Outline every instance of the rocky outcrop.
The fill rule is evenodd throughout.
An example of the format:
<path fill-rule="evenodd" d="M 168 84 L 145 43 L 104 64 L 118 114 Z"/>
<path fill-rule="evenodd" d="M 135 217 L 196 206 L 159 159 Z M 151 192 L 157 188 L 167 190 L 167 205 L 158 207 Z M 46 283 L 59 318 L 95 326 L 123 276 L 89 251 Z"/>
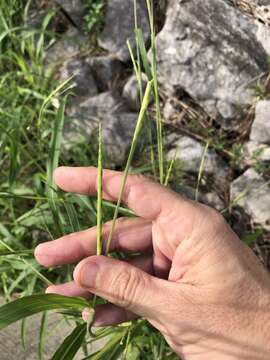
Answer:
<path fill-rule="evenodd" d="M 102 122 L 103 132 L 103 138 L 104 148 L 111 165 L 123 165 L 130 148 L 136 124 L 137 114 L 129 111 L 121 97 L 111 92 L 106 92 L 82 102 L 74 105 L 68 112 L 68 118 L 64 131 L 64 138 L 65 148 L 68 149 L 77 143 L 90 144 L 97 136 L 97 130 L 99 122 Z"/>
<path fill-rule="evenodd" d="M 66 60 L 74 57 L 80 54 L 81 51 L 87 46 L 88 42 L 87 37 L 79 31 L 75 27 L 71 26 L 67 31 L 56 43 L 47 50 L 45 58 L 45 61 L 48 66 L 53 67 L 61 65 Z"/>
<path fill-rule="evenodd" d="M 258 102 L 256 108 L 255 119 L 253 123 L 250 138 L 254 142 L 266 144 L 270 145 L 270 100 L 264 100 Z"/>
<path fill-rule="evenodd" d="M 79 28 L 83 28 L 83 20 L 86 13 L 87 12 L 86 1 L 82 0 L 56 0 L 56 1 L 61 7 L 69 18 L 73 23 L 75 25 Z"/>
<path fill-rule="evenodd" d="M 110 0 L 107 5 L 105 21 L 105 27 L 99 39 L 99 45 L 122 61 L 126 61 L 130 58 L 127 46 L 127 40 L 130 40 L 132 45 L 135 45 L 134 32 L 134 0 Z M 138 25 L 142 30 L 147 41 L 150 34 L 146 4 L 145 0 L 137 0 L 137 11 Z"/>
<path fill-rule="evenodd" d="M 213 176 L 224 178 L 228 172 L 228 168 L 224 162 L 217 154 L 214 150 L 208 150 L 205 154 L 205 147 L 199 142 L 187 136 L 181 136 L 173 143 L 173 148 L 169 151 L 167 157 L 169 161 L 175 158 L 181 162 L 183 171 L 189 172 L 194 174 L 198 174 L 200 170 L 201 164 L 203 163 L 202 171 L 208 175 L 215 175 Z"/>
<path fill-rule="evenodd" d="M 158 36 L 158 65 L 160 82 L 167 92 L 172 93 L 181 87 L 206 110 L 210 116 L 214 118 L 226 128 L 238 127 L 236 120 L 241 114 L 241 108 L 251 103 L 252 95 L 250 88 L 254 80 L 268 69 L 268 56 L 270 52 L 268 44 L 264 38 L 270 39 L 270 29 L 260 26 L 251 19 L 222 0 L 172 0 L 169 4 L 165 26 Z"/>
<path fill-rule="evenodd" d="M 107 55 L 109 56 L 103 56 L 91 57 L 88 61 L 89 65 L 90 65 L 97 83 L 98 88 L 102 91 L 106 91 L 112 88 L 123 75 L 125 69 L 123 64 L 117 59 L 113 56 Z"/>
<path fill-rule="evenodd" d="M 98 90 L 97 85 L 95 81 L 91 67 L 84 59 L 71 58 L 71 59 L 64 62 L 59 71 L 59 79 L 61 83 L 71 78 L 70 83 L 74 84 L 73 92 L 79 97 L 88 97 L 94 96 L 98 94 Z"/>
<path fill-rule="evenodd" d="M 127 101 L 131 109 L 135 111 L 139 111 L 141 103 L 140 102 L 140 91 L 138 83 L 138 81 L 135 75 L 132 75 L 128 80 L 125 85 L 123 89 L 123 96 Z M 147 80 L 147 79 L 146 75 L 142 74 L 142 91 L 144 92 L 146 88 Z"/>
<path fill-rule="evenodd" d="M 270 228 L 270 189 L 269 184 L 261 175 L 257 173 L 254 169 L 250 168 L 241 176 L 234 181 L 231 185 L 231 202 L 232 206 L 237 206 L 243 209 L 243 211 L 249 215 L 253 223 L 258 224 L 263 227 L 269 230 Z"/>

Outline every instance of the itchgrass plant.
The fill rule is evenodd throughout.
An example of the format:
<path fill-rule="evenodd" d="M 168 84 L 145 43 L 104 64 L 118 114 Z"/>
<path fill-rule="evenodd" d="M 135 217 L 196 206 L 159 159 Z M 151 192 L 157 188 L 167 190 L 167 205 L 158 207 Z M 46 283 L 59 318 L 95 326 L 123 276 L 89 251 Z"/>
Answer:
<path fill-rule="evenodd" d="M 53 72 L 44 66 L 45 50 L 54 40 L 55 34 L 47 29 L 56 12 L 51 10 L 43 21 L 39 30 L 26 27 L 27 12 L 34 1 L 1 0 L 0 15 L 0 69 L 2 76 L 0 80 L 0 127 L 1 131 L 0 150 L 0 206 L 1 210 L 0 239 L 0 274 L 3 293 L 8 303 L 0 308 L 0 330 L 17 321 L 22 320 L 21 342 L 26 348 L 27 326 L 27 317 L 42 312 L 39 340 L 39 359 L 42 359 L 45 341 L 50 336 L 47 325 L 48 311 L 56 311 L 76 324 L 74 328 L 52 356 L 53 360 L 73 359 L 80 348 L 84 349 L 85 355 L 84 360 L 143 359 L 150 360 L 173 359 L 177 358 L 166 344 L 163 336 L 142 319 L 119 326 L 96 330 L 93 337 L 91 326 L 93 321 L 95 305 L 103 300 L 95 298 L 90 304 L 84 299 L 42 294 L 44 286 L 54 283 L 70 281 L 72 268 L 45 270 L 38 266 L 32 256 L 33 248 L 40 242 L 97 225 L 97 255 L 108 255 L 118 215 L 134 216 L 133 212 L 121 205 L 128 175 L 132 167 L 137 146 L 144 126 L 147 130 L 150 150 L 151 167 L 146 167 L 153 177 L 168 186 L 175 162 L 175 158 L 170 162 L 166 173 L 164 157 L 162 117 L 158 85 L 156 39 L 153 0 L 146 0 L 149 17 L 149 25 L 151 36 L 149 57 L 143 33 L 138 24 L 136 0 L 134 0 L 135 28 L 135 50 L 128 41 L 128 46 L 138 84 L 141 107 L 126 165 L 124 169 L 118 201 L 115 205 L 102 199 L 102 184 L 105 153 L 102 138 L 102 126 L 100 122 L 97 149 L 87 149 L 74 146 L 68 156 L 61 151 L 67 93 L 70 89 L 69 80 L 59 85 L 53 78 Z M 59 192 L 53 180 L 53 172 L 58 165 L 73 162 L 89 165 L 89 160 L 98 167 L 97 198 Z M 106 246 L 102 242 L 102 223 L 112 218 L 113 220 Z M 106 337 L 106 344 L 94 354 L 88 354 L 89 344 Z M 156 135 L 152 131 L 149 104 L 153 100 L 155 105 Z M 91 314 L 88 325 L 81 321 L 81 311 L 89 307 Z M 147 86 L 144 90 L 142 72 L 147 75 Z M 20 298 L 10 303 L 14 293 L 19 294 Z M 112 254 L 122 258 L 123 254 Z M 89 335 L 87 325 L 91 330 Z"/>

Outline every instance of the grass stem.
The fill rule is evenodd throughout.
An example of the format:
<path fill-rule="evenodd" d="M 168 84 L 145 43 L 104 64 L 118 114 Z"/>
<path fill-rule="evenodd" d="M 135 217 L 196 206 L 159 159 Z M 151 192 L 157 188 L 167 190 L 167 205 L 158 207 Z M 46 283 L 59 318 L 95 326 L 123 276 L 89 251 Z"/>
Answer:
<path fill-rule="evenodd" d="M 140 112 L 138 118 L 137 124 L 135 129 L 131 146 L 128 158 L 123 175 L 122 181 L 121 183 L 119 195 L 117 203 L 115 210 L 111 228 L 108 239 L 106 249 L 106 254 L 108 254 L 110 249 L 113 233 L 115 229 L 116 222 L 119 212 L 119 210 L 124 192 L 127 179 L 131 164 L 135 151 L 138 140 L 142 127 L 145 116 L 151 96 L 153 84 L 153 81 L 148 81 L 147 85 Z"/>

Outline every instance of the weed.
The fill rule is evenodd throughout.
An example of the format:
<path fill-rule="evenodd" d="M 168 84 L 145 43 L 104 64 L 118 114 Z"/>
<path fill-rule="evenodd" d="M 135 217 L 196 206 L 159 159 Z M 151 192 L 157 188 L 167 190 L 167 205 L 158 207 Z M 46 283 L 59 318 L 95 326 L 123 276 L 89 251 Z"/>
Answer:
<path fill-rule="evenodd" d="M 87 13 L 84 18 L 85 26 L 85 30 L 90 33 L 94 31 L 95 32 L 96 32 L 100 31 L 104 24 L 104 11 L 106 3 L 106 0 L 84 0 L 87 9 Z"/>

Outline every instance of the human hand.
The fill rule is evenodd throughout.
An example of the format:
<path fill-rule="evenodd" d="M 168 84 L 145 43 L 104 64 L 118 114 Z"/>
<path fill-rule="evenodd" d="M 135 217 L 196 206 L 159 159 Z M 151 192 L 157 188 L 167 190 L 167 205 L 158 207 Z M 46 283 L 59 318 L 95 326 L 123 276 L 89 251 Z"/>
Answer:
<path fill-rule="evenodd" d="M 270 276 L 249 248 L 241 242 L 219 213 L 208 207 L 186 199 L 164 187 L 140 176 L 129 175 L 124 193 L 123 202 L 137 214 L 138 218 L 118 219 L 110 249 L 130 253 L 141 253 L 130 262 L 119 261 L 106 256 L 95 256 L 96 246 L 96 228 L 69 235 L 57 240 L 39 245 L 35 253 L 37 261 L 44 266 L 55 266 L 81 261 L 77 266 L 74 273 L 74 282 L 50 287 L 46 291 L 65 295 L 88 297 L 95 294 L 109 301 L 110 304 L 99 306 L 96 313 L 96 325 L 101 326 L 114 324 L 134 318 L 134 314 L 145 318 L 163 333 L 170 346 L 184 359 L 192 360 L 255 359 L 262 360 L 270 359 Z M 92 195 L 96 194 L 97 178 L 97 168 L 58 168 L 55 173 L 55 180 L 59 187 L 66 191 Z M 122 173 L 106 170 L 103 177 L 104 198 L 111 201 L 117 200 L 121 183 Z M 103 242 L 106 243 L 111 224 L 107 223 L 103 229 Z"/>

